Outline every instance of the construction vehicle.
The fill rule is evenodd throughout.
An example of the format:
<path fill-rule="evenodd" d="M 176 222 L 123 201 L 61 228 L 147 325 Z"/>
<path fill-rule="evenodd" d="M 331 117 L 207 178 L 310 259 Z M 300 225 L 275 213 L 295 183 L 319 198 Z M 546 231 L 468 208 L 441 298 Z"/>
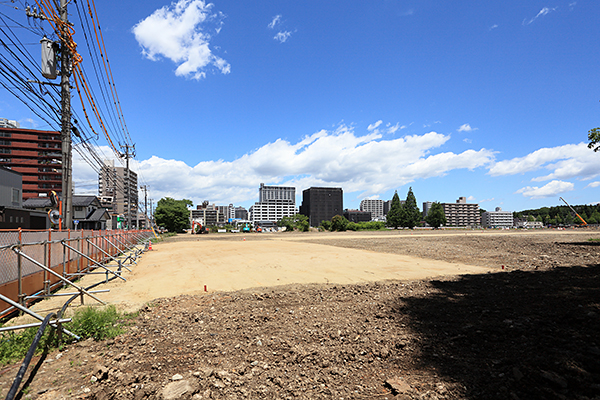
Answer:
<path fill-rule="evenodd" d="M 193 221 L 192 224 L 192 234 L 207 234 L 210 232 L 203 225 L 196 221 Z"/>
<path fill-rule="evenodd" d="M 566 202 L 566 200 L 561 197 L 560 198 L 573 212 L 582 222 L 583 226 L 587 226 L 588 225 L 586 221 L 580 216 L 570 204 Z"/>
<path fill-rule="evenodd" d="M 247 233 L 251 231 L 251 228 L 249 224 L 248 223 L 244 224 L 244 225 L 242 229 L 242 232 Z"/>

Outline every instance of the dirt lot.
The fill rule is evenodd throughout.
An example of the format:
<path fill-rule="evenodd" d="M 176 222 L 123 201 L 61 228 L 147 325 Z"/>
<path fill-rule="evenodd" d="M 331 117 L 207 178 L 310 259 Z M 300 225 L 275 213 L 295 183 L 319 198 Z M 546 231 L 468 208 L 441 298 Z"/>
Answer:
<path fill-rule="evenodd" d="M 154 399 L 210 399 L 240 398 L 257 399 L 372 399 L 600 399 L 600 264 L 600 242 L 589 242 L 588 238 L 600 238 L 599 231 L 557 231 L 538 233 L 438 233 L 410 232 L 270 235 L 178 237 L 155 247 L 156 253 L 146 253 L 125 284 L 111 290 L 121 307 L 132 309 L 138 300 L 169 289 L 182 294 L 182 286 L 195 288 L 186 294 L 149 301 L 124 335 L 107 342 L 86 341 L 47 356 L 23 398 Z M 150 289 L 136 289 L 136 271 L 169 264 L 173 270 L 170 280 L 160 280 Z M 184 274 L 188 264 L 166 250 L 192 245 L 203 249 L 193 264 L 196 280 Z M 0 375 L 0 387 L 8 388 L 19 366 L 8 366 Z M 208 263 L 207 248 L 223 264 Z M 238 250 L 237 269 L 231 269 L 233 252 Z M 210 271 L 203 268 L 224 272 L 207 278 Z"/>

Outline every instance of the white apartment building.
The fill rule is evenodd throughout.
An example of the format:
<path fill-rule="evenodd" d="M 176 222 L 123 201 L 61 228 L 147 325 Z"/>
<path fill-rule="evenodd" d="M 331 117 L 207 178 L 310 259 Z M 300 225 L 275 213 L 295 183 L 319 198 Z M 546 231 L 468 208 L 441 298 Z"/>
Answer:
<path fill-rule="evenodd" d="M 501 207 L 496 207 L 494 211 L 488 211 L 484 212 L 481 216 L 482 220 L 481 222 L 483 227 L 490 228 L 509 228 L 513 226 L 513 212 L 509 211 L 502 211 Z"/>
<path fill-rule="evenodd" d="M 380 218 L 384 216 L 384 201 L 380 199 L 363 199 L 360 204 L 360 211 L 371 212 L 371 219 Z"/>
<path fill-rule="evenodd" d="M 254 225 L 261 221 L 269 221 L 276 223 L 284 217 L 291 217 L 298 213 L 295 203 L 295 187 L 273 186 L 266 186 L 261 182 L 259 190 L 259 201 L 250 207 L 250 219 Z"/>
<path fill-rule="evenodd" d="M 466 203 L 466 197 L 461 197 L 454 203 L 442 203 L 442 204 L 447 222 L 445 226 L 468 227 L 468 226 L 473 227 L 480 225 L 480 221 L 479 208 L 478 204 L 472 204 Z"/>

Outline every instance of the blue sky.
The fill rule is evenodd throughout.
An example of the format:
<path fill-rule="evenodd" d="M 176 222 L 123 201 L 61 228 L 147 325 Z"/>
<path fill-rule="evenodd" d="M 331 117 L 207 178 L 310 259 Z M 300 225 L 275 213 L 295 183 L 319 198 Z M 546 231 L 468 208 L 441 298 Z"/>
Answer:
<path fill-rule="evenodd" d="M 600 189 L 600 155 L 586 148 L 588 130 L 600 125 L 600 85 L 597 18 L 600 13 L 600 3 L 588 0 L 500 1 L 230 1 L 182 0 L 178 2 L 105 0 L 96 4 L 110 62 L 127 126 L 137 150 L 136 167 L 155 200 L 164 196 L 247 206 L 258 200 L 259 183 L 296 186 L 299 205 L 302 190 L 312 186 L 343 187 L 345 208 L 357 208 L 362 198 L 390 199 L 396 189 L 403 199 L 411 186 L 420 206 L 423 201 L 453 202 L 461 195 L 489 210 L 499 207 L 511 211 L 559 205 L 561 195 L 573 204 L 597 203 Z M 45 128 L 28 110 L 18 106 L 8 93 L 0 92 L 0 117 L 19 120 L 23 127 Z M 94 193 L 95 174 L 77 159 L 74 172 L 77 193 Z"/>

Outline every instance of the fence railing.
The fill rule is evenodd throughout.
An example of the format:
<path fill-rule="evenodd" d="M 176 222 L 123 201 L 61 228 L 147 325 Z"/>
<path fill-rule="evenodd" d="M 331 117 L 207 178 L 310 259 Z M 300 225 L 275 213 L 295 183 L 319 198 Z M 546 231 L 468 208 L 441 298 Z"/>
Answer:
<path fill-rule="evenodd" d="M 102 267 L 106 262 L 115 261 L 121 266 L 128 260 L 132 264 L 137 254 L 135 245 L 147 240 L 152 235 L 152 231 L 143 230 L 127 231 L 121 230 L 99 231 L 90 230 L 64 231 L 47 230 L 41 231 L 16 230 L 8 231 L 0 230 L 0 294 L 24 306 L 40 298 L 50 296 L 55 289 L 67 285 L 73 286 L 82 293 L 86 292 L 71 282 L 96 268 L 104 269 L 105 274 L 114 273 L 110 269 Z M 15 307 L 0 299 L 0 318 L 14 311 Z M 117 256 L 127 250 L 131 250 L 126 260 L 117 259 Z"/>

